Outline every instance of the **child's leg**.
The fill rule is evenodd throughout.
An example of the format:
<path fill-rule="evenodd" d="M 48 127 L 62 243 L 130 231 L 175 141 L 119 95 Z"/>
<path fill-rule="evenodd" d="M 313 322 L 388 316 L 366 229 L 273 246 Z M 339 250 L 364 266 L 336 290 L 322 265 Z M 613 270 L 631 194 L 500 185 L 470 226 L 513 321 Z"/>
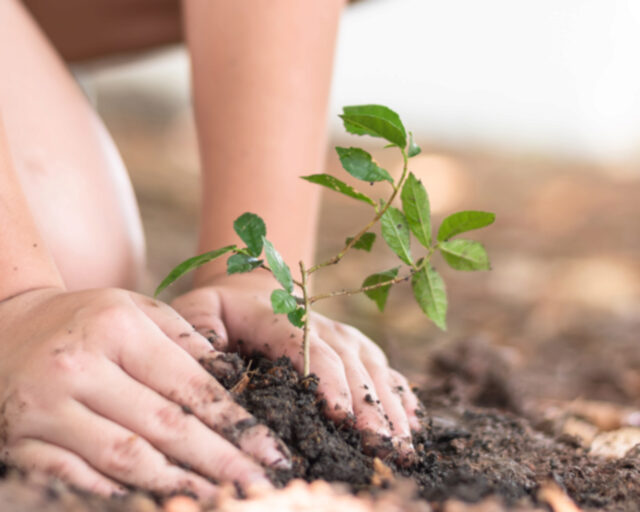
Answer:
<path fill-rule="evenodd" d="M 0 106 L 14 163 L 35 218 L 67 285 L 72 289 L 107 286 L 134 287 L 139 277 L 144 253 L 143 235 L 134 196 L 120 156 L 103 126 L 59 58 L 17 0 L 1 0 L 0 5 Z"/>

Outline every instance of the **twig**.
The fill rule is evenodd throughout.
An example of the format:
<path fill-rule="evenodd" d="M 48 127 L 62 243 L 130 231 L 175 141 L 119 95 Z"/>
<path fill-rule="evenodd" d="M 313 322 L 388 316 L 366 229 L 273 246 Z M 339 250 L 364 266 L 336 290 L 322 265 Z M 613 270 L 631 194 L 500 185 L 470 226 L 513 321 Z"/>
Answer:
<path fill-rule="evenodd" d="M 303 295 L 303 300 L 304 314 L 302 318 L 303 326 L 303 361 L 304 359 L 303 377 L 307 377 L 310 372 L 310 346 L 308 337 L 309 333 L 309 325 L 310 301 L 307 288 L 307 279 L 308 273 L 305 269 L 303 261 L 300 261 L 299 264 L 302 278 L 301 287 Z"/>
<path fill-rule="evenodd" d="M 333 257 L 323 262 L 310 267 L 308 270 L 309 275 L 322 268 L 338 263 L 360 238 L 363 235 L 377 222 L 378 222 L 391 205 L 398 193 L 401 189 L 407 174 L 408 168 L 408 157 L 404 149 L 401 148 L 403 159 L 403 169 L 402 174 L 397 186 L 395 185 L 392 193 L 385 205 L 363 229 L 349 241 L 339 253 Z"/>

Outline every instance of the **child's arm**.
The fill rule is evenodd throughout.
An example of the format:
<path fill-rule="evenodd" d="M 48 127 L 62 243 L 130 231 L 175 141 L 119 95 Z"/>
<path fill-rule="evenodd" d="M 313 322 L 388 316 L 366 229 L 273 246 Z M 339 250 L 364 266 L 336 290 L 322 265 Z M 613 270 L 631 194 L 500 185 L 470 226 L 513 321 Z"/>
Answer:
<path fill-rule="evenodd" d="M 344 0 L 255 0 L 249 3 L 220 0 L 186 0 L 185 5 L 186 35 L 191 53 L 195 106 L 203 173 L 201 234 L 199 251 L 203 251 L 218 247 L 220 243 L 235 239 L 231 222 L 244 211 L 254 211 L 264 218 L 269 230 L 268 236 L 288 262 L 311 261 L 313 253 L 319 195 L 316 188 L 297 178 L 301 174 L 320 171 L 323 167 L 326 144 L 326 113 L 337 27 Z M 196 279 L 206 281 L 208 277 L 225 272 L 224 262 L 215 262 L 201 269 Z"/>
<path fill-rule="evenodd" d="M 5 133 L 0 125 L 0 460 L 23 469 L 38 470 L 101 494 L 124 493 L 123 483 L 164 493 L 188 490 L 205 499 L 217 495 L 217 488 L 200 475 L 219 481 L 269 485 L 259 461 L 267 465 L 287 466 L 287 454 L 273 434 L 260 424 L 249 428 L 237 439 L 238 448 L 222 437 L 239 421 L 246 422 L 251 416 L 234 402 L 222 386 L 205 371 L 195 359 L 208 358 L 214 366 L 221 364 L 210 344 L 170 307 L 143 296 L 119 289 L 96 289 L 68 293 L 35 225 L 11 163 Z"/>
<path fill-rule="evenodd" d="M 296 273 L 298 261 L 313 262 L 318 200 L 318 190 L 297 176 L 322 171 L 326 144 L 326 114 L 336 33 L 343 0 L 255 0 L 250 3 L 221 0 L 185 0 L 185 22 L 192 62 L 196 117 L 203 166 L 202 213 L 199 252 L 203 252 L 237 242 L 232 221 L 244 212 L 255 212 L 266 220 L 268 237 Z M 403 376 L 389 368 L 382 350 L 355 329 L 314 314 L 311 320 L 311 371 L 321 378 L 319 389 L 328 402 L 327 413 L 337 419 L 355 412 L 357 424 L 371 445 L 379 445 L 386 436 L 393 439 L 402 453 L 412 453 L 410 430 L 420 427 L 415 411 L 418 405 Z M 244 349 L 266 351 L 271 358 L 287 354 L 299 371 L 303 368 L 300 352 L 301 333 L 281 317 L 273 317 L 268 298 L 277 283 L 265 273 L 225 276 L 225 257 L 200 268 L 196 276 L 197 289 L 173 302 L 183 316 L 202 331 L 213 330 L 220 336 L 218 342 L 237 349 L 236 341 L 243 340 Z M 396 392 L 401 386 L 406 392 Z"/>

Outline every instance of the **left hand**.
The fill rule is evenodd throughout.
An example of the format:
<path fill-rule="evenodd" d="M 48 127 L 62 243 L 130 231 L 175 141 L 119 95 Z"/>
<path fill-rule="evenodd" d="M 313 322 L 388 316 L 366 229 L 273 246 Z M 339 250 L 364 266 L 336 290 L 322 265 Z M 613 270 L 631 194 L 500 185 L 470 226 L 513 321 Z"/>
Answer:
<path fill-rule="evenodd" d="M 326 415 L 338 421 L 355 414 L 357 428 L 361 431 L 366 446 L 373 451 L 384 445 L 384 438 L 390 438 L 402 457 L 411 457 L 414 453 L 410 431 L 422 429 L 416 410 L 421 407 L 404 376 L 388 366 L 387 358 L 378 346 L 355 328 L 332 320 L 312 312 L 310 323 L 311 372 L 319 377 L 319 392 L 327 402 Z M 303 359 L 301 351 L 302 332 L 290 324 L 284 315 L 275 315 L 271 309 L 270 293 L 278 286 L 269 274 L 252 273 L 218 277 L 176 299 L 171 305 L 203 335 L 213 339 L 215 349 L 248 353 L 257 351 L 272 359 L 282 356 L 289 357 L 300 374 L 303 368 Z"/>

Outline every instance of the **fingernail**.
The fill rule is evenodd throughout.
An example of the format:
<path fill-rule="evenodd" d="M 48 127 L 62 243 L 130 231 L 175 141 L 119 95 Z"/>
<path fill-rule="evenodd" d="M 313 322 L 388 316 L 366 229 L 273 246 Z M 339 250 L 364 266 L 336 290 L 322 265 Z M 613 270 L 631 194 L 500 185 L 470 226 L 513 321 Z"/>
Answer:
<path fill-rule="evenodd" d="M 276 469 L 288 470 L 292 468 L 291 457 L 290 452 L 284 443 L 276 438 L 274 444 L 269 446 L 266 450 L 265 457 L 269 462 L 268 463 L 269 467 Z"/>
<path fill-rule="evenodd" d="M 121 497 L 126 496 L 129 492 L 127 488 L 120 486 L 118 486 L 112 491 L 111 496 L 114 497 Z"/>
<path fill-rule="evenodd" d="M 409 416 L 408 418 L 411 430 L 417 432 L 423 431 L 423 427 L 419 419 L 415 416 Z"/>
<path fill-rule="evenodd" d="M 381 429 L 378 433 L 367 429 L 361 431 L 362 441 L 366 451 L 373 455 L 377 456 L 383 459 L 394 453 L 394 447 L 392 443 L 390 434 Z"/>
<path fill-rule="evenodd" d="M 213 352 L 199 359 L 200 364 L 212 375 L 217 379 L 223 382 L 230 381 L 237 378 L 242 372 L 244 368 L 243 362 L 237 354 L 230 354 L 217 352 Z"/>
<path fill-rule="evenodd" d="M 412 442 L 411 438 L 405 437 L 401 438 L 397 438 L 396 441 L 397 451 L 404 455 L 411 455 L 415 453 L 415 448 Z"/>
<path fill-rule="evenodd" d="M 283 457 L 280 457 L 282 458 L 276 460 L 270 464 L 270 467 L 274 469 L 285 470 L 289 470 L 292 468 L 292 464 L 290 460 Z"/>
<path fill-rule="evenodd" d="M 418 459 L 416 451 L 411 438 L 407 436 L 397 437 L 393 440 L 393 445 L 396 447 L 394 459 L 397 464 L 406 467 L 410 466 L 416 463 Z"/>

